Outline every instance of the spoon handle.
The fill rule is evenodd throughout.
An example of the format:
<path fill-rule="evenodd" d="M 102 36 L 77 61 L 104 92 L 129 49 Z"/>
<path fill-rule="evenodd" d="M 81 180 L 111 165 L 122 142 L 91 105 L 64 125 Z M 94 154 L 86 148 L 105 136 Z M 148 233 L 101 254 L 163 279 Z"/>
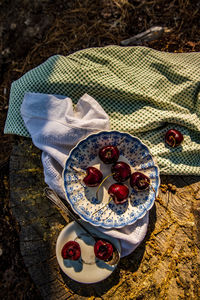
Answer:
<path fill-rule="evenodd" d="M 67 207 L 62 201 L 59 197 L 53 190 L 48 187 L 47 186 L 44 190 L 45 194 L 47 197 L 49 199 L 58 207 L 60 208 L 69 216 L 86 232 L 96 241 L 96 237 L 89 231 L 88 230 L 79 220 Z"/>

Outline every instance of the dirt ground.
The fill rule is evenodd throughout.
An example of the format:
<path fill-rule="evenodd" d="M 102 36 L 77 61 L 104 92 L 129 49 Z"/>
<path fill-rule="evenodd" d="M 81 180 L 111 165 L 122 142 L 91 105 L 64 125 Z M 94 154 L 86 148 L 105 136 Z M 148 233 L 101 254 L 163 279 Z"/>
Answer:
<path fill-rule="evenodd" d="M 194 0 L 104 0 L 59 0 L 55 1 L 49 0 L 0 0 L 0 131 L 0 141 L 1 145 L 0 158 L 0 258 L 0 299 L 40 299 L 40 296 L 29 275 L 24 264 L 20 253 L 18 236 L 20 229 L 9 207 L 9 158 L 15 137 L 2 134 L 5 122 L 8 107 L 10 84 L 31 69 L 44 61 L 52 55 L 57 54 L 67 55 L 81 49 L 115 44 L 119 46 L 121 41 L 146 30 L 153 26 L 162 26 L 168 29 L 158 40 L 139 44 L 159 50 L 170 52 L 185 52 L 200 51 L 200 20 L 199 15 L 200 1 Z"/>

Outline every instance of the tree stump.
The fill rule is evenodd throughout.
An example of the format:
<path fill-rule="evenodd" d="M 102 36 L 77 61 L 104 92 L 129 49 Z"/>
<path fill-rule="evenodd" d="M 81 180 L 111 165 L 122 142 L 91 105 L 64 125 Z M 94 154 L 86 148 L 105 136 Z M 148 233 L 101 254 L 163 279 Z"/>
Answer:
<path fill-rule="evenodd" d="M 31 139 L 18 138 L 12 152 L 10 163 L 10 169 L 11 207 L 14 215 L 21 226 L 20 237 L 20 245 L 23 258 L 33 280 L 39 289 L 43 298 L 48 300 L 61 299 L 176 299 L 198 299 L 200 295 L 200 256 L 199 252 L 200 244 L 200 234 L 198 230 L 200 226 L 200 177 L 194 176 L 161 176 L 162 187 L 153 207 L 150 212 L 150 221 L 146 237 L 139 247 L 127 257 L 122 258 L 118 266 L 109 278 L 97 284 L 81 284 L 71 280 L 59 269 L 55 254 L 55 247 L 57 236 L 61 230 L 70 220 L 62 215 L 46 198 L 43 192 L 45 186 L 42 165 L 40 159 L 41 153 L 32 143 Z"/>

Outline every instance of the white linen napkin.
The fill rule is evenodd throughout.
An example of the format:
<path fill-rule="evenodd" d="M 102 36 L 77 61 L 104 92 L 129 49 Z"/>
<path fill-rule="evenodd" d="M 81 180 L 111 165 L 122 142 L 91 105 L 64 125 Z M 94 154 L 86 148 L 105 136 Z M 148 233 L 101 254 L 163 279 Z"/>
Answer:
<path fill-rule="evenodd" d="M 88 135 L 103 130 L 110 130 L 109 117 L 97 101 L 87 94 L 84 94 L 79 100 L 74 109 L 71 99 L 65 96 L 59 95 L 52 95 L 29 92 L 25 94 L 21 109 L 21 114 L 26 127 L 30 134 L 33 142 L 35 146 L 42 150 L 42 161 L 44 169 L 45 180 L 46 184 L 62 197 L 66 198 L 63 190 L 62 177 L 62 173 L 67 156 L 72 148 L 82 139 Z M 149 212 L 135 223 L 119 229 L 105 229 L 101 227 L 95 227 L 99 230 L 113 237 L 120 239 L 122 250 L 122 257 L 126 256 L 132 252 L 139 245 L 146 235 L 149 219 Z"/>

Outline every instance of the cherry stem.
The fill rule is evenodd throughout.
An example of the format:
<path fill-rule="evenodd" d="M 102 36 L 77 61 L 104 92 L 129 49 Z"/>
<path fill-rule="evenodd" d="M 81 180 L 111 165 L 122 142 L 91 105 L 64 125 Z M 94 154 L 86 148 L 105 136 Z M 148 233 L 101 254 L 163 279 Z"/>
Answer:
<path fill-rule="evenodd" d="M 113 199 L 110 195 L 109 200 L 107 203 L 107 204 L 100 208 L 91 215 L 93 215 L 97 213 L 99 211 L 106 207 Z"/>
<path fill-rule="evenodd" d="M 76 168 L 71 166 L 71 170 L 72 169 L 77 172 L 83 175 L 86 175 L 86 172 L 81 171 L 77 169 Z"/>
<path fill-rule="evenodd" d="M 116 173 L 111 173 L 113 174 L 110 174 L 103 179 L 99 185 L 97 191 L 96 192 L 96 196 L 98 200 L 98 192 L 103 183 L 110 177 L 114 175 Z"/>
<path fill-rule="evenodd" d="M 156 196 L 156 192 L 154 188 L 150 182 L 149 183 L 147 179 L 144 179 L 140 181 L 143 183 L 143 182 L 147 182 L 152 189 L 155 194 L 155 198 Z"/>
<path fill-rule="evenodd" d="M 121 145 L 121 143 L 125 140 L 125 136 L 117 145 L 117 146 Z"/>
<path fill-rule="evenodd" d="M 174 136 L 171 136 L 171 138 L 173 142 L 172 148 L 173 147 L 177 146 L 176 145 L 176 140 Z"/>
<path fill-rule="evenodd" d="M 149 184 L 153 191 L 155 195 L 155 199 L 156 197 L 156 192 L 154 188 L 150 182 Z M 147 181 L 147 180 L 146 179 L 146 181 Z"/>
<path fill-rule="evenodd" d="M 156 197 L 156 192 L 154 188 L 150 182 L 150 185 L 152 189 L 155 194 L 155 199 Z"/>

